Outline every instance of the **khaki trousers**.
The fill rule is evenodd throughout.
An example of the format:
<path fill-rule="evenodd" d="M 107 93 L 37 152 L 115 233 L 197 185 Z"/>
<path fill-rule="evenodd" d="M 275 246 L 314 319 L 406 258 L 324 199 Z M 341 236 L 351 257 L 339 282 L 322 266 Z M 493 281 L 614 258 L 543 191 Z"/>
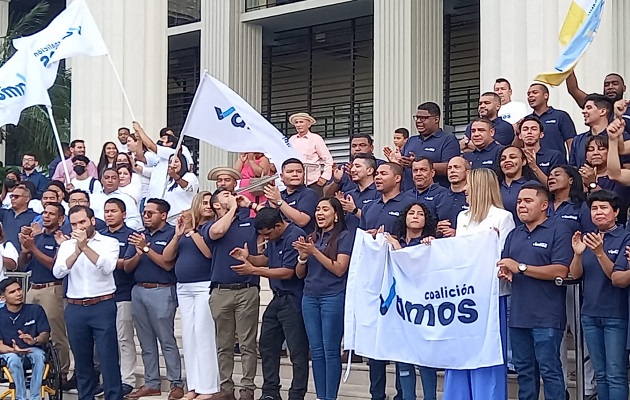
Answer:
<path fill-rule="evenodd" d="M 260 303 L 259 290 L 256 286 L 237 290 L 212 288 L 209 304 L 216 327 L 216 338 L 221 390 L 228 393 L 234 389 L 234 382 L 232 378 L 234 366 L 234 339 L 236 334 L 240 347 L 242 370 L 241 387 L 253 390 L 256 388 L 254 381 L 257 368 L 257 351 L 256 344 L 259 316 L 259 307 Z"/>

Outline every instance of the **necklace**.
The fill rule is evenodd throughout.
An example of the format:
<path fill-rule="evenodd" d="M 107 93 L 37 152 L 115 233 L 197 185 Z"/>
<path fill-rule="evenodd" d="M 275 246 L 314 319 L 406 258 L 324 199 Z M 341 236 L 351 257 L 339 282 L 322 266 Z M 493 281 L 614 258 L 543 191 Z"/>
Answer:
<path fill-rule="evenodd" d="M 13 317 L 9 316 L 10 321 L 11 320 L 13 325 L 15 325 L 15 324 L 17 320 L 20 316 L 20 314 L 16 315 L 18 316 Z"/>

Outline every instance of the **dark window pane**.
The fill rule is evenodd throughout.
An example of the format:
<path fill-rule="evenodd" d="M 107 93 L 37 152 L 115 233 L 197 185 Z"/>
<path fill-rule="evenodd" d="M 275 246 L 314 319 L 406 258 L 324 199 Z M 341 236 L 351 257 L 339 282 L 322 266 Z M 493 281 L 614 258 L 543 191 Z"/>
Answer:
<path fill-rule="evenodd" d="M 168 26 L 170 27 L 177 26 L 200 21 L 201 17 L 201 0 L 168 0 Z"/>

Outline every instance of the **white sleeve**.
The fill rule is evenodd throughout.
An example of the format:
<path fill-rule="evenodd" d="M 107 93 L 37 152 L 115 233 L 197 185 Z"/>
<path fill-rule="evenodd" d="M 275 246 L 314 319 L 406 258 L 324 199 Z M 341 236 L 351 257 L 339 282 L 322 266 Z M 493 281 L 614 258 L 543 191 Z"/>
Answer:
<path fill-rule="evenodd" d="M 185 158 L 187 161 L 188 165 L 194 165 L 194 161 L 190 151 L 189 150 L 185 145 L 182 145 L 182 154 Z"/>
<path fill-rule="evenodd" d="M 67 267 L 66 262 L 67 260 L 74 251 L 74 248 L 77 242 L 73 239 L 64 242 L 60 245 L 55 262 L 53 266 L 52 273 L 56 278 L 61 279 L 68 275 L 70 271 Z"/>
<path fill-rule="evenodd" d="M 197 177 L 194 173 L 190 172 L 188 172 L 182 177 L 187 183 L 188 181 L 188 186 L 185 188 L 181 188 L 185 191 L 188 192 L 197 193 L 199 189 L 199 181 Z"/>
<path fill-rule="evenodd" d="M 6 242 L 2 247 L 2 251 L 0 254 L 0 256 L 8 258 L 16 262 L 17 264 L 19 255 L 17 250 L 13 244 L 9 242 Z"/>
<path fill-rule="evenodd" d="M 510 232 L 515 228 L 515 225 L 512 214 L 507 211 L 502 217 L 498 225 L 500 246 L 500 250 L 502 251 L 507 237 Z"/>
<path fill-rule="evenodd" d="M 156 154 L 159 158 L 166 160 L 168 160 L 172 154 L 173 155 L 175 153 L 175 149 L 173 149 L 169 147 L 161 146 L 157 145 Z"/>

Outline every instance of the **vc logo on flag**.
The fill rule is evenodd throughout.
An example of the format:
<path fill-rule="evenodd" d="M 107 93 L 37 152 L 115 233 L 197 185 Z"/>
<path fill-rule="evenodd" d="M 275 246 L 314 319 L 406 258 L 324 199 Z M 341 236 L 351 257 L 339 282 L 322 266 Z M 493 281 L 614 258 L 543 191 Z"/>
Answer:
<path fill-rule="evenodd" d="M 221 110 L 220 108 L 215 106 L 215 111 L 219 120 L 222 120 L 232 115 L 230 121 L 233 126 L 237 128 L 245 128 L 250 129 L 246 125 L 239 113 L 237 113 L 234 107 L 231 107 L 225 111 Z"/>

